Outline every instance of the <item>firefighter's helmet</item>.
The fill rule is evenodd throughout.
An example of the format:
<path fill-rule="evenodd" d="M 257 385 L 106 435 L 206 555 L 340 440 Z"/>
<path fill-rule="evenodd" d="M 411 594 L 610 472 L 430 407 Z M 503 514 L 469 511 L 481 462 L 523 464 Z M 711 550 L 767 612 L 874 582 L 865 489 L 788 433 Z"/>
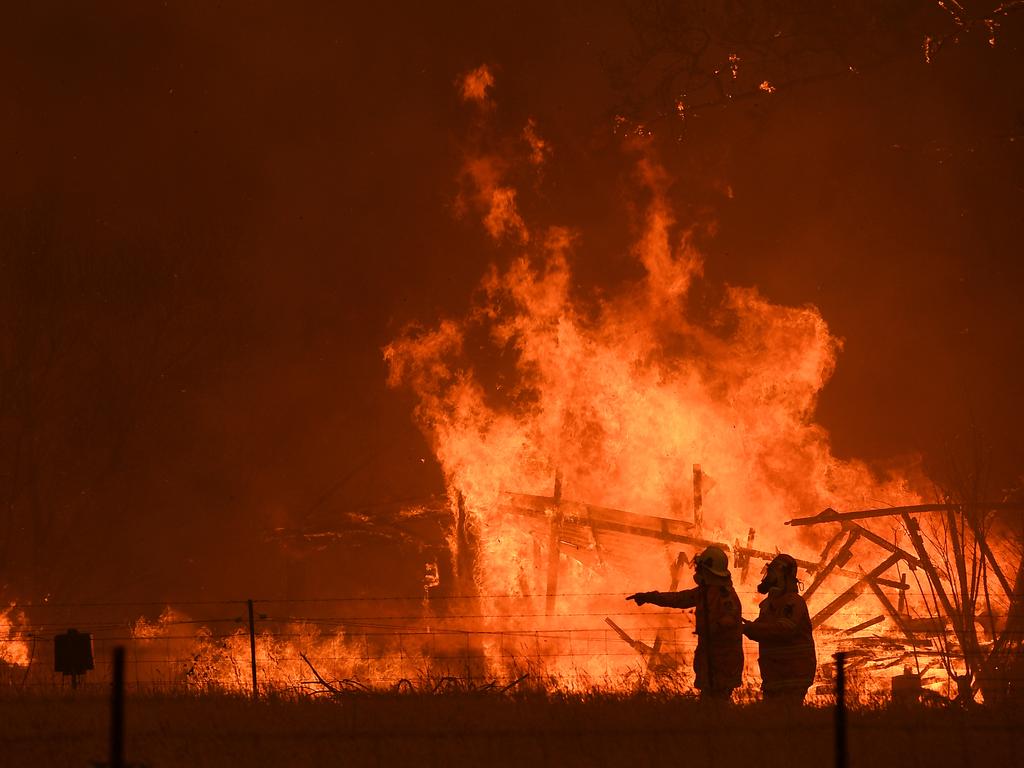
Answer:
<path fill-rule="evenodd" d="M 726 554 L 721 548 L 714 546 L 709 546 L 699 555 L 695 558 L 694 562 L 699 568 L 703 568 L 715 575 L 722 577 L 727 577 L 730 575 L 728 569 L 728 559 Z"/>
<path fill-rule="evenodd" d="M 767 568 L 778 567 L 782 568 L 785 574 L 785 578 L 796 578 L 798 567 L 796 560 L 791 555 L 780 553 L 768 564 Z"/>

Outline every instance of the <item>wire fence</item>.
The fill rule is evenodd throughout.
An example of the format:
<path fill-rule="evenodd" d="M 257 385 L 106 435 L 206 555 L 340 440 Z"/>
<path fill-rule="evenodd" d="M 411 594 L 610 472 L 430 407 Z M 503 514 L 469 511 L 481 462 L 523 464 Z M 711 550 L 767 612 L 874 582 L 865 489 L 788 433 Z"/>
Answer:
<path fill-rule="evenodd" d="M 252 654 L 255 658 L 258 690 L 305 691 L 386 689 L 404 685 L 418 689 L 434 689 L 443 681 L 457 681 L 462 687 L 503 686 L 528 678 L 548 688 L 621 690 L 650 685 L 672 686 L 681 691 L 692 690 L 692 664 L 696 641 L 692 613 L 626 604 L 621 593 L 560 594 L 558 609 L 551 616 L 536 607 L 542 595 L 351 596 L 289 600 L 256 598 L 251 628 L 246 600 L 48 603 L 15 607 L 5 612 L 7 625 L 0 624 L 0 686 L 20 690 L 103 686 L 109 683 L 111 650 L 120 645 L 127 649 L 127 684 L 138 689 L 194 691 L 221 690 L 244 692 L 252 688 Z M 851 671 L 863 697 L 888 696 L 892 679 L 910 666 L 923 684 L 946 696 L 951 690 L 941 665 L 943 649 L 926 638 L 912 647 L 874 624 L 855 636 L 830 628 L 817 632 L 820 675 L 813 692 L 830 696 L 829 660 L 836 649 L 860 649 Z M 71 628 L 91 636 L 94 668 L 79 677 L 55 672 L 55 639 Z M 756 644 L 744 640 L 746 659 L 745 688 L 757 690 Z M 875 618 L 877 606 L 845 610 L 844 617 L 851 625 Z"/>

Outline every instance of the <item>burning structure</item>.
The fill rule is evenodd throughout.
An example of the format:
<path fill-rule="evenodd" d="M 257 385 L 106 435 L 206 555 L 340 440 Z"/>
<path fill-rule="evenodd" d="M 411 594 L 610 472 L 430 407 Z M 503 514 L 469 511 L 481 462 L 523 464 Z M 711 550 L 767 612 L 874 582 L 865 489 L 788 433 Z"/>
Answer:
<path fill-rule="evenodd" d="M 947 673 L 933 683 L 985 690 L 987 674 L 1005 670 L 1019 637 L 1020 528 L 1009 515 L 1021 506 L 972 498 L 937 506 L 923 504 L 930 482 L 911 460 L 881 476 L 862 463 L 833 456 L 826 432 L 811 421 L 817 396 L 831 374 L 841 346 L 815 308 L 776 306 L 751 289 L 728 285 L 713 303 L 701 283 L 704 262 L 694 243 L 695 229 L 678 227 L 666 198 L 669 179 L 640 142 L 636 147 L 636 279 L 615 295 L 586 296 L 578 291 L 570 266 L 582 236 L 559 226 L 530 227 L 516 207 L 517 191 L 503 177 L 513 160 L 483 153 L 467 159 L 465 205 L 478 212 L 493 240 L 515 246 L 522 253 L 505 272 L 492 267 L 464 321 L 444 320 L 432 329 L 413 328 L 386 349 L 393 385 L 410 387 L 419 399 L 416 414 L 446 475 L 457 510 L 453 545 L 464 583 L 476 585 L 484 625 L 523 629 L 519 614 L 547 629 L 581 627 L 593 617 L 619 611 L 621 596 L 639 584 L 676 584 L 692 550 L 713 543 L 730 552 L 742 583 L 753 564 L 786 550 L 798 558 L 823 648 L 859 646 L 867 678 L 910 666 L 917 677 L 939 667 Z M 674 654 L 664 626 L 643 626 L 641 618 L 630 628 L 609 624 L 651 664 Z M 486 72 L 467 75 L 466 101 L 488 104 Z M 534 167 L 544 161 L 533 122 L 524 130 L 522 154 Z M 590 669 L 575 655 L 571 663 L 593 677 L 607 662 Z M 1007 676 L 986 697 L 1005 695 Z"/>

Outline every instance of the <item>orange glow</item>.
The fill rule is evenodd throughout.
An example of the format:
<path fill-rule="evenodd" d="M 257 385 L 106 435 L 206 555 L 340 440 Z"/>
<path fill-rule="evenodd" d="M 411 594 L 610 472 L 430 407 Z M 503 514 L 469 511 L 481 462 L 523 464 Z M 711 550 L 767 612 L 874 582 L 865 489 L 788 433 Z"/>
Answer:
<path fill-rule="evenodd" d="M 535 121 L 532 118 L 527 121 L 523 131 L 523 137 L 530 149 L 529 161 L 536 166 L 542 165 L 551 153 L 551 148 L 548 142 L 539 135 Z"/>
<path fill-rule="evenodd" d="M 22 667 L 28 666 L 30 659 L 30 652 L 29 643 L 24 634 L 25 617 L 21 612 L 17 611 L 13 605 L 5 610 L 0 611 L 0 663 Z"/>
<path fill-rule="evenodd" d="M 463 76 L 460 81 L 460 92 L 463 100 L 483 104 L 487 104 L 490 100 L 488 91 L 494 84 L 494 77 L 488 65 L 482 65 Z"/>
<path fill-rule="evenodd" d="M 410 331 L 385 348 L 391 385 L 410 388 L 418 399 L 416 415 L 445 473 L 452 499 L 462 495 L 478 540 L 477 587 L 482 596 L 483 630 L 586 629 L 598 615 L 622 611 L 622 596 L 634 589 L 668 588 L 668 567 L 679 549 L 653 540 L 616 541 L 617 551 L 595 533 L 588 541 L 560 542 L 555 577 L 550 576 L 548 525 L 509 514 L 508 491 L 544 497 L 561 494 L 562 512 L 552 502 L 545 519 L 586 509 L 578 503 L 684 521 L 695 519 L 691 466 L 701 464 L 710 479 L 704 486 L 702 536 L 713 541 L 740 542 L 752 528 L 763 544 L 817 562 L 825 531 L 783 526 L 785 520 L 823 510 L 918 503 L 910 477 L 919 480 L 910 466 L 906 475 L 877 476 L 862 462 L 834 457 L 827 432 L 813 420 L 817 398 L 833 371 L 841 345 L 815 306 L 788 307 L 772 302 L 753 287 L 726 286 L 722 303 L 705 318 L 688 312 L 688 299 L 705 263 L 688 230 L 677 222 L 666 194 L 672 178 L 653 158 L 643 152 L 637 162 L 637 198 L 647 202 L 631 255 L 644 270 L 640 280 L 598 297 L 577 294 L 571 263 L 586 256 L 571 228 L 532 228 L 516 213 L 513 226 L 525 248 L 507 268 L 491 267 L 481 281 L 477 301 L 465 318 L 442 319 L 431 329 Z M 556 656 L 547 668 L 564 679 L 599 674 L 621 681 L 639 657 L 612 660 L 596 653 L 590 664 L 577 655 L 561 666 Z M 498 241 L 509 231 L 493 208 L 481 216 L 488 233 Z M 552 577 L 557 579 L 556 610 L 547 617 L 543 597 Z M 497 354 L 511 366 L 496 382 L 485 361 Z M 509 661 L 484 642 L 483 650 L 498 673 Z M 660 626 L 661 618 L 643 614 L 631 618 L 635 629 Z M 744 589 L 745 615 L 754 616 L 757 600 L 749 585 Z M 863 621 L 846 605 L 836 614 L 849 626 Z M 467 337 L 488 339 L 486 352 L 467 346 Z M 475 173 L 482 192 L 495 180 Z M 471 161 L 496 169 L 495 159 Z M 519 596 L 515 609 L 504 596 Z"/>

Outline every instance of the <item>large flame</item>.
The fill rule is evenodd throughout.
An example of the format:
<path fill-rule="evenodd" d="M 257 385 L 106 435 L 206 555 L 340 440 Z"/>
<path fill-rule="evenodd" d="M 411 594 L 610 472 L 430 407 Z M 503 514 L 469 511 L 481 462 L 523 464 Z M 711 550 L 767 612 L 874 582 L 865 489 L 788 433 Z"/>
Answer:
<path fill-rule="evenodd" d="M 666 195 L 671 178 L 645 148 L 636 154 L 636 199 L 646 201 L 632 252 L 643 274 L 632 282 L 585 291 L 573 280 L 572 263 L 588 257 L 570 227 L 530 227 L 516 207 L 516 193 L 499 172 L 515 163 L 515 157 L 469 155 L 463 176 L 483 225 L 495 241 L 519 243 L 520 255 L 504 268 L 493 265 L 482 279 L 476 300 L 466 317 L 442 319 L 430 328 L 412 327 L 385 349 L 391 385 L 408 387 L 417 395 L 416 417 L 433 447 L 454 497 L 462 498 L 480 547 L 474 578 L 480 594 L 490 597 L 544 593 L 543 540 L 534 529 L 502 513 L 499 501 L 505 490 L 551 496 L 557 478 L 562 498 L 649 515 L 690 520 L 696 512 L 690 467 L 699 463 L 706 472 L 702 513 L 704 536 L 727 542 L 745 539 L 750 528 L 772 546 L 815 560 L 821 543 L 810 530 L 784 527 L 785 519 L 837 509 L 918 503 L 911 481 L 912 461 L 901 475 L 880 476 L 862 462 L 833 456 L 827 431 L 813 420 L 817 398 L 833 371 L 841 345 L 815 306 L 789 307 L 771 302 L 754 287 L 726 286 L 719 306 L 697 312 L 691 293 L 703 276 L 703 259 L 687 229 L 676 221 Z M 620 595 L 634 588 L 666 588 L 673 552 L 655 542 L 625 568 L 594 561 L 586 552 L 561 554 L 560 608 L 545 626 L 581 627 L 603 611 L 621 611 Z M 506 629 L 526 627 L 506 600 L 483 598 L 485 625 Z M 521 164 L 539 165 L 537 123 L 531 119 L 523 135 L 528 144 Z M 538 626 L 537 613 L 528 613 L 530 626 Z"/>
<path fill-rule="evenodd" d="M 754 527 L 780 547 L 802 550 L 817 543 L 795 541 L 784 520 L 833 508 L 918 502 L 904 477 L 880 478 L 863 463 L 834 457 L 826 430 L 812 420 L 817 398 L 832 372 L 840 345 L 815 306 L 789 307 L 772 303 L 752 287 L 728 287 L 710 318 L 696 319 L 689 309 L 688 292 L 702 271 L 702 260 L 684 232 L 673 237 L 676 226 L 664 196 L 664 173 L 646 159 L 639 162 L 651 201 L 633 254 L 645 269 L 643 278 L 602 297 L 575 296 L 571 260 L 580 258 L 568 229 L 550 229 L 506 269 L 492 268 L 482 281 L 479 300 L 465 319 L 445 319 L 429 330 L 413 329 L 386 348 L 391 384 L 409 386 L 419 398 L 416 414 L 453 489 L 463 494 L 483 531 L 497 524 L 491 512 L 501 490 L 550 493 L 555 472 L 561 472 L 566 497 L 651 515 L 687 517 L 693 512 L 689 468 L 699 462 L 716 482 L 703 511 L 708 525 L 727 537 Z M 493 590 L 507 577 L 485 556 L 485 577 Z M 485 534 L 484 547 L 498 544 Z"/>

